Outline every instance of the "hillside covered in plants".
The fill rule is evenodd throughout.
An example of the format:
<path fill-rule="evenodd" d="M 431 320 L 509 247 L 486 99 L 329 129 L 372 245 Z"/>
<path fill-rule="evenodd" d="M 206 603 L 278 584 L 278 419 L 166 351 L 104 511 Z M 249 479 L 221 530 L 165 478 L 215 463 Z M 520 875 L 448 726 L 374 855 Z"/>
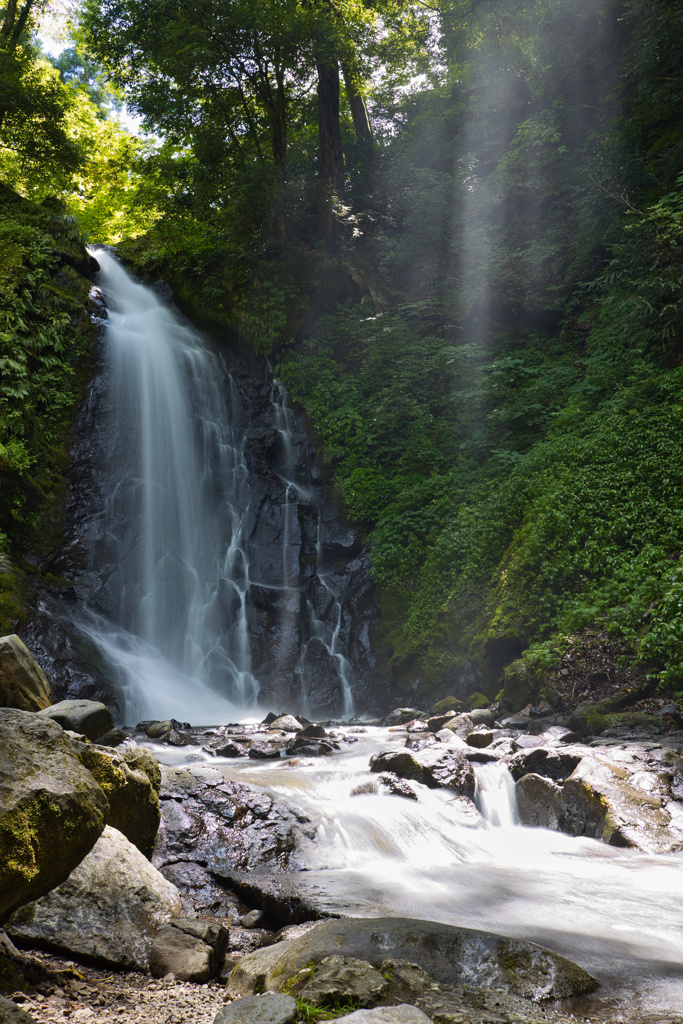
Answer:
<path fill-rule="evenodd" d="M 66 50 L 47 59 L 36 34 L 51 5 L 7 0 L 0 32 L 0 555 L 0 619 L 6 632 L 30 614 L 30 580 L 38 571 L 33 553 L 55 544 L 68 432 L 91 356 L 84 242 L 111 243 L 140 277 L 168 280 L 185 313 L 220 343 L 270 361 L 320 446 L 328 483 L 370 545 L 383 622 L 374 635 L 385 683 L 405 702 L 501 690 L 520 703 L 589 635 L 636 675 L 683 693 L 683 3 L 679 0 L 344 0 L 307 3 L 267 0 L 84 0 L 73 8 Z M 133 134 L 116 120 L 122 105 L 139 116 L 145 134 Z"/>

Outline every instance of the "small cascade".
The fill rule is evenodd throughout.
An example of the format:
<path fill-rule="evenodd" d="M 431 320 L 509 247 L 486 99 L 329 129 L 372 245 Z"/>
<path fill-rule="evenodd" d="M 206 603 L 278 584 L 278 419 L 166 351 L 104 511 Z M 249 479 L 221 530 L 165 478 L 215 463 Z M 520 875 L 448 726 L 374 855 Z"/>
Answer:
<path fill-rule="evenodd" d="M 306 716 L 310 711 L 306 683 L 306 657 L 312 640 L 319 642 L 325 650 L 340 684 L 342 699 L 340 717 L 347 719 L 354 715 L 355 706 L 351 684 L 352 667 L 340 648 L 340 636 L 342 621 L 342 602 L 333 588 L 333 574 L 324 571 L 322 534 L 322 513 L 323 493 L 314 487 L 310 478 L 296 481 L 297 468 L 301 477 L 301 464 L 295 461 L 293 437 L 293 414 L 287 403 L 287 394 L 281 384 L 273 378 L 275 419 L 281 441 L 285 474 L 282 479 L 285 487 L 285 522 L 283 534 L 283 584 L 286 590 L 290 587 L 288 566 L 291 506 L 298 502 L 310 507 L 315 518 L 316 529 L 315 544 L 315 560 L 312 584 L 312 589 L 322 595 L 322 605 L 325 609 L 325 618 L 317 614 L 313 600 L 307 596 L 302 609 L 302 643 L 301 652 L 295 671 L 301 682 L 302 701 L 301 712 Z"/>
<path fill-rule="evenodd" d="M 482 815 L 491 826 L 499 828 L 511 827 L 519 825 L 515 784 L 507 765 L 503 763 L 493 762 L 474 766 L 475 778 L 475 789 L 474 802 Z"/>

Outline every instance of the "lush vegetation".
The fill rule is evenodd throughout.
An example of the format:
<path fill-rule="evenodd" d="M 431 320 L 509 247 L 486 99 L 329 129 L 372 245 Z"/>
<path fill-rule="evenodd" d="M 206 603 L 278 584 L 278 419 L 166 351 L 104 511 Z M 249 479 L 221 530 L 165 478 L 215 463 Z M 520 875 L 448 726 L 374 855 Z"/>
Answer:
<path fill-rule="evenodd" d="M 73 49 L 56 64 L 42 60 L 30 30 L 33 4 L 6 6 L 0 74 L 0 180 L 25 199 L 0 224 L 12 239 L 2 291 L 8 337 L 0 383 L 7 410 L 1 425 L 4 547 L 25 545 L 32 512 L 31 488 L 73 409 L 74 354 L 60 334 L 75 294 L 58 291 L 55 256 L 78 229 L 101 241 L 113 241 L 141 273 L 170 279 L 189 314 L 223 341 L 274 357 L 279 375 L 315 430 L 333 487 L 369 540 L 385 620 L 378 641 L 387 677 L 404 693 L 498 689 L 502 667 L 519 657 L 548 666 L 587 624 L 619 635 L 648 673 L 683 691 L 683 370 L 681 363 L 683 276 L 683 0 L 439 0 L 429 5 L 398 0 L 283 1 L 83 0 Z M 157 139 L 142 143 L 111 120 L 123 97 Z M 51 380 L 45 405 L 24 395 L 21 375 Z"/>

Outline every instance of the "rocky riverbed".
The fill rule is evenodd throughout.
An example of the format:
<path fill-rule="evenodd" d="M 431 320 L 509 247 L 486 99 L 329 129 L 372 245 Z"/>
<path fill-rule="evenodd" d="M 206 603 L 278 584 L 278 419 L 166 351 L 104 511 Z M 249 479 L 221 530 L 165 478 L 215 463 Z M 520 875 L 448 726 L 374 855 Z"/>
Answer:
<path fill-rule="evenodd" d="M 42 884 L 40 843 L 35 853 L 38 903 L 24 903 L 6 923 L 8 934 L 0 977 L 5 992 L 37 1022 L 69 1019 L 151 1021 L 214 1020 L 220 1008 L 276 991 L 288 1015 L 345 1016 L 356 1007 L 383 1014 L 401 1002 L 437 1024 L 510 1024 L 578 1016 L 597 1021 L 680 1022 L 683 935 L 674 911 L 681 885 L 683 745 L 678 706 L 649 697 L 648 711 L 529 706 L 514 714 L 497 705 L 481 709 L 437 708 L 435 715 L 399 707 L 382 723 L 310 723 L 289 715 L 202 730 L 177 721 L 139 723 L 137 729 L 115 730 L 98 707 L 54 705 L 32 712 L 0 711 L 12 742 L 25 733 L 28 745 L 6 774 L 40 748 L 39 761 L 61 758 L 95 782 L 106 801 L 82 807 L 86 830 L 106 829 L 80 865 L 61 864 L 46 850 L 52 873 Z M 11 881 L 1 892 L 13 909 Z M 148 838 L 160 823 L 152 851 Z"/>

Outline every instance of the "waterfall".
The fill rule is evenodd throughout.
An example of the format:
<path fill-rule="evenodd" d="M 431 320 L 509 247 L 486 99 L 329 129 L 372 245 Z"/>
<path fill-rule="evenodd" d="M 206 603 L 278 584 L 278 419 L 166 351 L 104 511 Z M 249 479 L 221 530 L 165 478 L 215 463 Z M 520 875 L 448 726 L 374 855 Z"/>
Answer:
<path fill-rule="evenodd" d="M 127 696 L 130 718 L 160 715 L 211 721 L 254 706 L 259 687 L 251 669 L 246 612 L 249 564 L 242 526 L 250 498 L 241 432 L 234 428 L 226 399 L 232 385 L 218 359 L 197 333 L 181 324 L 150 290 L 132 281 L 111 255 L 98 249 L 99 283 L 108 307 L 105 355 L 109 383 L 110 495 L 102 516 L 114 566 L 112 585 L 117 589 L 116 627 L 92 619 L 87 627 L 115 668 Z"/>
<path fill-rule="evenodd" d="M 475 789 L 474 802 L 484 818 L 492 827 L 510 827 L 519 824 L 515 784 L 508 767 L 505 763 L 493 763 L 474 765 L 475 779 Z"/>
<path fill-rule="evenodd" d="M 98 281 L 107 309 L 103 361 L 106 398 L 100 414 L 106 421 L 106 437 L 100 452 L 103 506 L 91 516 L 91 574 L 104 582 L 82 612 L 79 625 L 104 656 L 123 695 L 125 721 L 173 717 L 203 725 L 262 714 L 258 696 L 277 710 L 349 717 L 353 712 L 352 669 L 342 641 L 344 575 L 323 570 L 322 520 L 330 511 L 323 489 L 311 479 L 305 438 L 276 380 L 270 384 L 260 411 L 260 426 L 252 430 L 248 420 L 250 402 L 209 341 L 179 321 L 151 290 L 133 281 L 107 251 L 97 249 Z M 262 460 L 258 481 L 250 462 Z"/>

